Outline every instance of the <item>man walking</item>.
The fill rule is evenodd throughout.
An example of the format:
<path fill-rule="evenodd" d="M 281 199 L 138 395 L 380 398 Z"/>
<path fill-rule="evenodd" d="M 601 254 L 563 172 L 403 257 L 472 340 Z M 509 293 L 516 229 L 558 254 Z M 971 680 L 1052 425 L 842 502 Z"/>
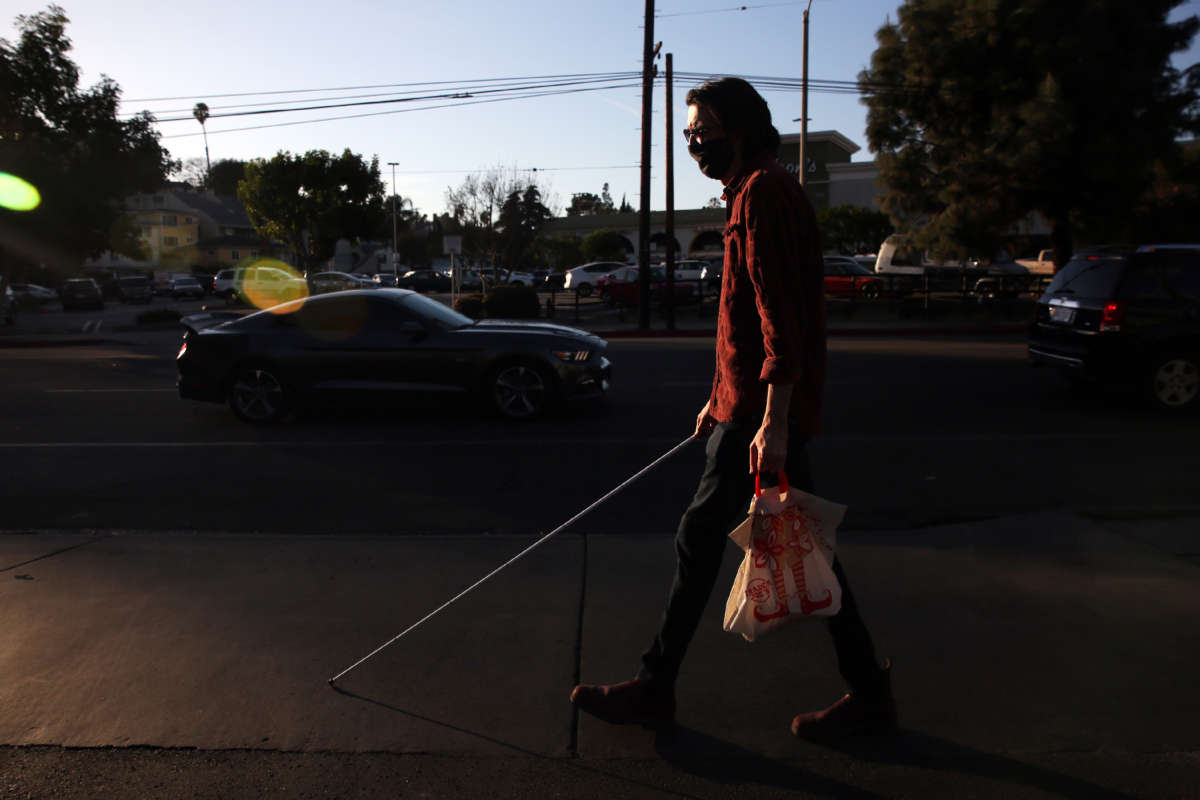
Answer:
<path fill-rule="evenodd" d="M 818 431 L 826 357 L 822 251 L 814 212 L 801 186 L 777 161 L 780 139 L 765 101 L 749 83 L 732 77 L 705 83 L 688 93 L 687 148 L 705 176 L 723 182 L 726 205 L 725 251 L 716 347 L 717 365 L 710 397 L 696 419 L 695 438 L 707 437 L 706 465 L 693 501 L 681 519 L 676 537 L 677 569 L 660 627 L 634 679 L 613 685 L 575 686 L 570 699 L 581 710 L 613 722 L 665 723 L 675 719 L 674 687 L 682 662 L 718 576 L 728 532 L 746 515 L 756 472 L 786 472 L 792 485 L 811 492 L 806 443 Z M 796 716 L 791 729 L 798 736 L 884 731 L 896 725 L 896 710 L 890 687 L 889 664 L 881 667 L 841 565 L 836 559 L 833 568 L 842 588 L 842 610 L 828 621 L 840 670 L 851 691 L 829 708 Z"/>

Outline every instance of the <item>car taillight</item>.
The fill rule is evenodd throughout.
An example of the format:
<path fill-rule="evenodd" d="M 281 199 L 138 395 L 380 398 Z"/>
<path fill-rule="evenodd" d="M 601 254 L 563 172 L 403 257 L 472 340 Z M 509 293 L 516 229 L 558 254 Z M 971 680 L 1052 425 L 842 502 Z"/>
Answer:
<path fill-rule="evenodd" d="M 1103 310 L 1100 325 L 1100 331 L 1109 331 L 1113 332 L 1120 331 L 1123 323 L 1125 311 L 1124 303 L 1120 302 L 1108 302 Z"/>
<path fill-rule="evenodd" d="M 177 355 L 177 359 L 182 358 L 186 352 L 188 347 L 186 339 L 182 344 L 180 349 Z"/>

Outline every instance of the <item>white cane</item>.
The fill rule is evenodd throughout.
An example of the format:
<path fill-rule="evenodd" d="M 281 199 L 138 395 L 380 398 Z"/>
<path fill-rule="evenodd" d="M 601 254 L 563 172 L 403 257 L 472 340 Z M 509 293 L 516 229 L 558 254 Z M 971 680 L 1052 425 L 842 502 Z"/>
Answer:
<path fill-rule="evenodd" d="M 515 556 L 386 642 L 327 681 L 332 687 L 336 681 L 414 630 L 463 597 L 564 530 L 625 488 L 639 479 L 659 464 L 684 448 L 695 437 L 689 436 L 648 465 L 549 533 L 545 535 Z"/>

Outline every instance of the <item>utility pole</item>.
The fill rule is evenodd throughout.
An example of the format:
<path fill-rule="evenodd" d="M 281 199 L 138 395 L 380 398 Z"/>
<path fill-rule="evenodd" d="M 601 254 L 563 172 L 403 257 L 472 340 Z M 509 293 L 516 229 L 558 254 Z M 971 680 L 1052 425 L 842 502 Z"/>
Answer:
<path fill-rule="evenodd" d="M 397 198 L 395 170 L 398 162 L 387 162 L 392 168 L 392 206 L 393 228 L 393 245 L 391 261 L 393 276 L 393 286 L 397 277 L 398 243 L 397 210 L 396 202 Z"/>
<path fill-rule="evenodd" d="M 808 48 L 809 16 L 812 0 L 809 0 L 806 8 L 803 13 L 802 80 L 801 136 L 800 143 L 798 171 L 800 184 L 804 186 L 806 182 L 807 137 L 808 115 L 807 105 L 808 93 Z"/>
<path fill-rule="evenodd" d="M 641 141 L 641 176 L 639 222 L 639 328 L 646 330 L 650 328 L 650 268 L 649 264 L 650 244 L 650 176 L 651 133 L 654 59 L 658 50 L 653 44 L 654 0 L 646 0 L 644 32 Z"/>
<path fill-rule="evenodd" d="M 668 330 L 675 330 L 675 256 L 673 174 L 673 54 L 667 52 L 665 64 L 665 107 L 666 129 L 665 160 L 666 201 L 665 222 L 666 250 L 666 295 L 664 299 L 666 311 L 666 326 Z"/>

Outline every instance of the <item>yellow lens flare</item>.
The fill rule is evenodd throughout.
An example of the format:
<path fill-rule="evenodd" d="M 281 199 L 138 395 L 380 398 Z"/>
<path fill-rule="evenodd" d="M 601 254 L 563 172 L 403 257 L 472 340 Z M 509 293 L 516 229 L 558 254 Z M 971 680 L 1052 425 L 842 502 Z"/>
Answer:
<path fill-rule="evenodd" d="M 303 306 L 303 300 L 309 296 L 308 285 L 302 275 L 289 265 L 279 260 L 265 258 L 254 261 L 240 270 L 236 290 L 254 306 L 278 314 L 293 314 Z"/>
<path fill-rule="evenodd" d="M 34 209 L 41 203 L 41 197 L 36 187 L 19 177 L 5 172 L 0 172 L 0 207 L 16 211 L 29 211 Z"/>

